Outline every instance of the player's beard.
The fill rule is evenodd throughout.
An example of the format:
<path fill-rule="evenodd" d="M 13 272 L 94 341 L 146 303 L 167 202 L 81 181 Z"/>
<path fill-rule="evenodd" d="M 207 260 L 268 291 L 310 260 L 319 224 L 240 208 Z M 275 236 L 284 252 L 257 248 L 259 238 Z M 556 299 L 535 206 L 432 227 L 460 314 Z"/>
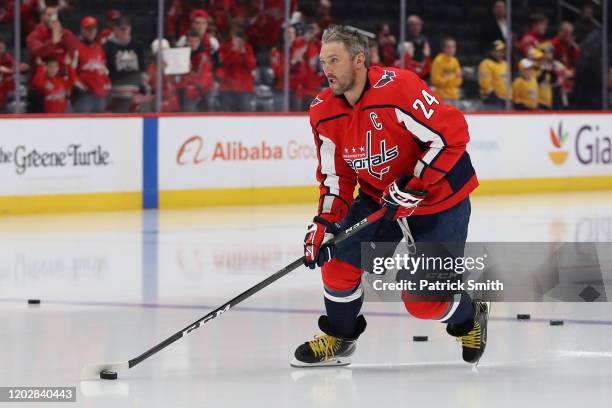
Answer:
<path fill-rule="evenodd" d="M 336 77 L 334 77 L 335 83 L 336 83 L 336 87 L 330 87 L 334 95 L 338 96 L 342 95 L 355 86 L 356 79 L 356 75 L 353 73 L 350 77 L 346 82 L 342 82 Z"/>

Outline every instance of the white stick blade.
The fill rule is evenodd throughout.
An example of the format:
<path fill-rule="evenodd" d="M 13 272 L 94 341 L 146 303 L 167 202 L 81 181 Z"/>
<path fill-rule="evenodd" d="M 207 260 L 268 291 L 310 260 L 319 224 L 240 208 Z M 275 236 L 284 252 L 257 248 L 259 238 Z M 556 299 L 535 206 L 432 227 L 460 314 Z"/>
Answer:
<path fill-rule="evenodd" d="M 84 366 L 81 371 L 81 380 L 91 380 L 100 379 L 100 373 L 105 370 L 114 372 L 119 373 L 127 371 L 129 368 L 129 364 L 127 360 L 123 362 L 118 362 L 95 364 L 89 364 Z"/>

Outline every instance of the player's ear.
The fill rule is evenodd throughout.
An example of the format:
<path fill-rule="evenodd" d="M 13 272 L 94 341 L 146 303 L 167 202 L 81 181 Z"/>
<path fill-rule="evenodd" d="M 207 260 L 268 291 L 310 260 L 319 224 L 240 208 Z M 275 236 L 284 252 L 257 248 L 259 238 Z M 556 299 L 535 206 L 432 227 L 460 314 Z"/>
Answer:
<path fill-rule="evenodd" d="M 365 54 L 360 52 L 355 57 L 355 61 L 357 65 L 361 64 L 365 66 Z"/>

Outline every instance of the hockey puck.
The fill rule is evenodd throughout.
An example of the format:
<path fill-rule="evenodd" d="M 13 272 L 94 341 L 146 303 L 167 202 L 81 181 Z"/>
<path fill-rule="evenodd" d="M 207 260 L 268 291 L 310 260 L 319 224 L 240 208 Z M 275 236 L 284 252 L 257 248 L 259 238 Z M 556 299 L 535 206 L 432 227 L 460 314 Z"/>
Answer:
<path fill-rule="evenodd" d="M 550 325 L 553 326 L 562 326 L 564 325 L 564 321 L 562 320 L 550 320 Z"/>
<path fill-rule="evenodd" d="M 428 341 L 428 336 L 413 336 L 413 341 L 416 342 L 423 342 Z"/>
<path fill-rule="evenodd" d="M 517 314 L 516 318 L 519 320 L 530 320 L 530 314 Z"/>
<path fill-rule="evenodd" d="M 116 372 L 103 370 L 103 371 L 100 372 L 100 377 L 101 379 L 110 380 L 116 380 L 118 376 Z"/>
<path fill-rule="evenodd" d="M 41 303 L 40 299 L 28 299 L 27 303 L 30 305 L 39 305 Z"/>

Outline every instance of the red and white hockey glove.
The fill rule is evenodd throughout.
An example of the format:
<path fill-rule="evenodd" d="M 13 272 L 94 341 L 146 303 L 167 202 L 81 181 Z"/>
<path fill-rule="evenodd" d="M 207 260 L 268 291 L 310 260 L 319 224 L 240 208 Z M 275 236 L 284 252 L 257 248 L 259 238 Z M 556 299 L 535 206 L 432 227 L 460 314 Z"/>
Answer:
<path fill-rule="evenodd" d="M 325 243 L 331 239 L 339 232 L 338 226 L 318 216 L 313 218 L 313 223 L 308 226 L 308 230 L 304 240 L 304 255 L 305 257 L 304 264 L 312 270 L 317 266 L 321 267 L 326 262 L 334 258 L 336 250 L 335 245 L 326 245 Z"/>
<path fill-rule="evenodd" d="M 381 199 L 381 203 L 388 208 L 384 218 L 390 220 L 398 220 L 398 219 L 411 216 L 414 212 L 419 204 L 425 197 L 427 193 L 424 191 L 414 190 L 407 187 L 410 178 L 403 176 L 391 183 L 385 190 Z"/>

